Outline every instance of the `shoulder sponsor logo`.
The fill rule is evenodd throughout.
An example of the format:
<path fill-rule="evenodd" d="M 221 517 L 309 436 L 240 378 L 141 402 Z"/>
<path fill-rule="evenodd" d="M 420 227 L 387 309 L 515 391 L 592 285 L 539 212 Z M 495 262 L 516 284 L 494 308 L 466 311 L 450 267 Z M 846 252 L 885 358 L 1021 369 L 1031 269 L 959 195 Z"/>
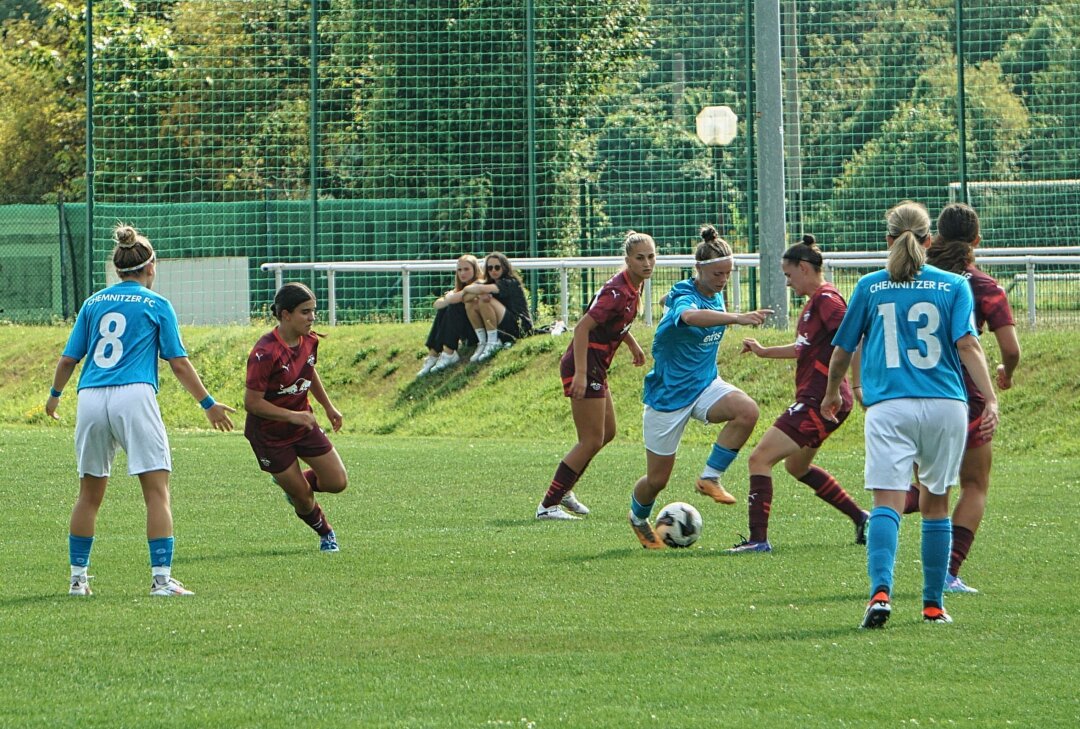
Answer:
<path fill-rule="evenodd" d="M 313 354 L 307 358 L 307 363 L 310 367 L 315 365 L 315 355 Z"/>

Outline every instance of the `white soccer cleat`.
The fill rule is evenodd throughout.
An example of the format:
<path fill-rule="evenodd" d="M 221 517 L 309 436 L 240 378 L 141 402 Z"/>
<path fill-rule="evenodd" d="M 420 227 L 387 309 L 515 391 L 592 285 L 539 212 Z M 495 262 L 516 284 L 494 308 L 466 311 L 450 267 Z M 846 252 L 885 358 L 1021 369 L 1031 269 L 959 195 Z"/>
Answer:
<path fill-rule="evenodd" d="M 545 507 L 541 504 L 537 506 L 536 515 L 536 519 L 541 520 L 561 520 L 565 521 L 574 520 L 578 520 L 581 518 L 565 511 L 558 505 L 550 507 Z"/>
<path fill-rule="evenodd" d="M 152 583 L 150 591 L 151 596 L 171 597 L 180 596 L 193 596 L 195 593 L 187 589 L 178 581 L 171 577 L 166 577 L 158 575 L 153 577 Z"/>
<path fill-rule="evenodd" d="M 561 500 L 561 505 L 571 512 L 581 515 L 587 515 L 591 512 L 587 506 L 580 502 L 572 492 L 567 492 Z"/>
<path fill-rule="evenodd" d="M 89 582 L 90 576 L 84 575 L 72 577 L 68 595 L 75 596 L 92 596 L 92 591 L 89 586 Z"/>

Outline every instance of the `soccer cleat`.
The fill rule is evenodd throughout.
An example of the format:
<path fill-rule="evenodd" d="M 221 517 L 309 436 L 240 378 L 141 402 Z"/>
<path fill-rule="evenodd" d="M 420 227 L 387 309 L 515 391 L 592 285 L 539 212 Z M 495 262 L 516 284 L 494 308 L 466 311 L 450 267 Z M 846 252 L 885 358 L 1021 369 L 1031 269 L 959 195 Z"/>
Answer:
<path fill-rule="evenodd" d="M 587 506 L 580 502 L 572 492 L 567 492 L 561 500 L 561 505 L 573 513 L 581 515 L 586 515 L 590 513 L 590 510 Z"/>
<path fill-rule="evenodd" d="M 421 368 L 416 376 L 421 377 L 429 373 L 438 360 L 438 355 L 429 354 L 424 360 Z"/>
<path fill-rule="evenodd" d="M 889 618 L 891 613 L 891 607 L 889 595 L 883 591 L 875 594 L 869 603 L 865 612 L 861 623 L 859 627 L 862 629 L 871 629 L 883 627 Z"/>
<path fill-rule="evenodd" d="M 320 536 L 320 551 L 325 552 L 338 552 L 341 551 L 337 542 L 335 533 L 331 530 L 328 534 Z"/>
<path fill-rule="evenodd" d="M 629 514 L 629 522 L 633 530 L 635 535 L 641 543 L 643 548 L 657 550 L 666 548 L 664 544 L 657 536 L 647 520 L 638 523 L 634 521 L 632 511 Z"/>
<path fill-rule="evenodd" d="M 958 575 L 953 575 L 949 574 L 946 578 L 944 589 L 945 592 L 954 593 L 978 594 L 978 590 L 965 584 Z"/>
<path fill-rule="evenodd" d="M 731 548 L 723 551 L 727 554 L 739 554 L 755 552 L 763 553 L 772 552 L 771 544 L 767 541 L 751 541 L 744 538 L 738 543 Z"/>
<path fill-rule="evenodd" d="M 953 621 L 951 617 L 943 608 L 931 606 L 923 609 L 923 619 L 925 623 L 942 624 L 951 624 Z"/>
<path fill-rule="evenodd" d="M 92 576 L 84 575 L 79 576 L 72 576 L 69 591 L 69 595 L 74 596 L 92 596 L 92 591 L 89 586 L 89 580 Z"/>
<path fill-rule="evenodd" d="M 561 520 L 565 521 L 572 520 L 580 520 L 580 517 L 574 515 L 564 510 L 558 505 L 550 507 L 545 507 L 541 504 L 537 507 L 536 514 L 536 519 L 541 520 Z"/>
<path fill-rule="evenodd" d="M 454 352 L 450 354 L 443 352 L 439 356 L 437 361 L 430 370 L 430 372 L 439 372 L 447 369 L 455 365 L 460 362 L 460 357 L 458 353 Z"/>
<path fill-rule="evenodd" d="M 855 545 L 866 545 L 866 532 L 869 520 L 869 513 L 865 511 L 862 512 L 864 518 L 862 522 L 856 525 L 855 530 Z"/>
<path fill-rule="evenodd" d="M 152 580 L 150 591 L 151 596 L 171 597 L 180 596 L 193 596 L 195 593 L 187 589 L 178 581 L 171 577 L 167 577 L 160 575 L 155 575 Z"/>
<path fill-rule="evenodd" d="M 709 497 L 718 503 L 730 505 L 736 503 L 736 499 L 720 484 L 718 479 L 710 478 L 698 478 L 696 482 L 695 488 L 698 493 Z"/>

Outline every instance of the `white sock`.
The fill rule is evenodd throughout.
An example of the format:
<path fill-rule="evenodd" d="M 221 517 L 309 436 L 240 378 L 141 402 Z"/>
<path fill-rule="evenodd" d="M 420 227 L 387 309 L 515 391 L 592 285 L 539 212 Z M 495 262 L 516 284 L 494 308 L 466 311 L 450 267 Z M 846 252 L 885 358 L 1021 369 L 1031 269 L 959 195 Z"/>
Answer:
<path fill-rule="evenodd" d="M 478 341 L 478 346 L 483 346 L 487 341 L 487 337 L 486 332 L 484 328 L 474 328 Z"/>
<path fill-rule="evenodd" d="M 486 330 L 487 340 L 489 345 L 498 344 L 499 342 L 498 333 L 497 329 L 490 329 Z"/>
<path fill-rule="evenodd" d="M 71 577 L 85 577 L 87 574 L 88 567 L 82 566 L 70 565 L 71 573 Z"/>
<path fill-rule="evenodd" d="M 701 478 L 706 479 L 711 479 L 719 481 L 720 476 L 724 473 L 706 465 L 702 473 Z"/>
<path fill-rule="evenodd" d="M 152 576 L 156 577 L 160 576 L 165 578 L 166 582 L 170 578 L 171 574 L 171 566 L 152 566 Z"/>

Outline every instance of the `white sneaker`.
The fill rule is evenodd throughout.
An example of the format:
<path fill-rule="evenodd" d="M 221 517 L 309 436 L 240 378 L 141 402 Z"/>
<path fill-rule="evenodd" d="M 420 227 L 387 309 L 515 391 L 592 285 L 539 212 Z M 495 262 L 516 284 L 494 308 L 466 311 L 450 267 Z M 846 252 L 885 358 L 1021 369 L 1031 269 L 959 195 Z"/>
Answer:
<path fill-rule="evenodd" d="M 580 517 L 576 516 L 565 511 L 558 505 L 550 507 L 545 507 L 541 504 L 537 506 L 536 519 L 543 520 L 580 520 Z"/>
<path fill-rule="evenodd" d="M 572 491 L 567 493 L 566 493 L 561 501 L 561 505 L 573 513 L 581 515 L 586 515 L 590 513 L 590 509 L 576 498 Z"/>
<path fill-rule="evenodd" d="M 438 355 L 429 354 L 423 362 L 422 368 L 419 371 L 416 376 L 421 377 L 429 373 L 438 360 Z"/>
<path fill-rule="evenodd" d="M 89 580 L 92 576 L 84 575 L 71 577 L 71 582 L 69 591 L 69 595 L 74 596 L 91 596 L 92 592 L 89 586 Z"/>
<path fill-rule="evenodd" d="M 171 577 L 153 576 L 150 592 L 151 596 L 161 596 L 165 597 L 182 596 L 193 596 L 195 593 L 187 589 L 178 581 Z"/>
<path fill-rule="evenodd" d="M 475 363 L 481 360 L 487 347 L 486 341 L 478 344 L 475 350 L 469 360 L 470 363 Z"/>
<path fill-rule="evenodd" d="M 439 355 L 437 361 L 431 369 L 430 372 L 439 372 L 455 365 L 460 362 L 460 355 L 455 351 L 454 353 L 448 354 L 444 352 Z"/>
<path fill-rule="evenodd" d="M 485 347 L 483 352 L 481 354 L 478 361 L 485 361 L 493 356 L 497 352 L 505 346 L 498 340 L 493 343 L 489 342 Z"/>

